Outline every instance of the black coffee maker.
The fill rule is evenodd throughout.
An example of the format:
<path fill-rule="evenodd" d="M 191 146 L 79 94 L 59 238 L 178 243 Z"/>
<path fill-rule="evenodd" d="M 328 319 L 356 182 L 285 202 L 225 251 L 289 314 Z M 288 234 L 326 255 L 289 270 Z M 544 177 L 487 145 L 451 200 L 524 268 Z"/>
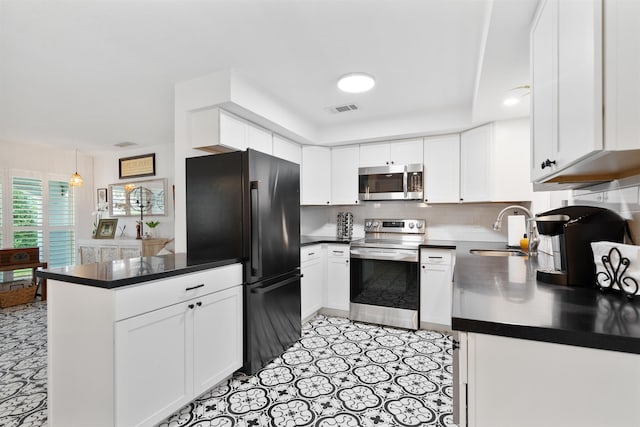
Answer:
<path fill-rule="evenodd" d="M 541 269 L 537 271 L 537 279 L 546 283 L 574 286 L 591 287 L 595 285 L 596 270 L 590 243 L 600 241 L 623 242 L 625 231 L 625 220 L 615 212 L 604 208 L 589 206 L 567 206 L 538 214 L 535 219 L 539 234 L 551 236 L 554 262 L 554 269 Z"/>

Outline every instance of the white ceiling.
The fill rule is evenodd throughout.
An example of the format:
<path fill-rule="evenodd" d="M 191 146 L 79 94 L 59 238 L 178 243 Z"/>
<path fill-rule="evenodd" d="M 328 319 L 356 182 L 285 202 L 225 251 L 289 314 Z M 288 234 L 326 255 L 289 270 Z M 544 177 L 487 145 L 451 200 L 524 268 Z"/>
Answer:
<path fill-rule="evenodd" d="M 323 135 L 319 143 L 332 144 L 357 140 L 363 129 L 379 129 L 380 136 L 409 136 L 459 130 L 492 120 L 528 115 L 528 98 L 515 108 L 505 109 L 501 104 L 511 87 L 528 83 L 528 28 L 538 0 L 107 0 L 0 0 L 0 142 L 57 144 L 82 150 L 109 149 L 117 142 L 132 141 L 140 145 L 169 144 L 173 142 L 173 84 L 231 67 L 253 84 L 265 90 Z M 370 93 L 350 95 L 338 92 L 335 81 L 341 74 L 362 70 L 377 77 L 377 85 Z M 357 111 L 339 114 L 328 112 L 327 107 L 353 102 L 361 108 Z"/>

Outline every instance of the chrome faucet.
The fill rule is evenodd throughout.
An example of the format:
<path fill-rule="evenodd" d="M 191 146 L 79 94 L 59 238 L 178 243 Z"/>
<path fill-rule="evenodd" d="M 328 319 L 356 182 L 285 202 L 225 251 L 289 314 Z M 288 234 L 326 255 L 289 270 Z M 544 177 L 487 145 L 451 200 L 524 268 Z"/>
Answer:
<path fill-rule="evenodd" d="M 493 225 L 493 230 L 500 230 L 504 214 L 509 211 L 514 210 L 520 210 L 525 213 L 527 220 L 528 252 L 529 256 L 537 255 L 537 250 L 540 240 L 538 235 L 534 217 L 530 210 L 525 207 L 518 205 L 512 205 L 506 207 L 500 211 L 494 224 Z"/>

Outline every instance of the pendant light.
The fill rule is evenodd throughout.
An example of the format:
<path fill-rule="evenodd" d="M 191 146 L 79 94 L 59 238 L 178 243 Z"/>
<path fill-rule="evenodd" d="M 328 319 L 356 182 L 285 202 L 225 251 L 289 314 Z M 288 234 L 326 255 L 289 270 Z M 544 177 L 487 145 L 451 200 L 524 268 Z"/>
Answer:
<path fill-rule="evenodd" d="M 76 148 L 76 154 L 75 152 L 76 158 L 75 157 L 76 164 L 76 172 L 70 177 L 69 184 L 72 187 L 82 187 L 83 183 L 83 178 L 78 174 L 77 169 L 78 150 Z"/>

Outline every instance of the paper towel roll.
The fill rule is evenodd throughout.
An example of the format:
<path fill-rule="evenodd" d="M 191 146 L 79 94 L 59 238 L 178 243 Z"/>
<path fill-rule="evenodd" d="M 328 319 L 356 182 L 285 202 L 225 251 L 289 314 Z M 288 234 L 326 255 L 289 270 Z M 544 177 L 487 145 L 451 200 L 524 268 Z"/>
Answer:
<path fill-rule="evenodd" d="M 508 246 L 519 246 L 520 240 L 526 232 L 525 217 L 524 215 L 512 215 L 508 217 Z"/>

